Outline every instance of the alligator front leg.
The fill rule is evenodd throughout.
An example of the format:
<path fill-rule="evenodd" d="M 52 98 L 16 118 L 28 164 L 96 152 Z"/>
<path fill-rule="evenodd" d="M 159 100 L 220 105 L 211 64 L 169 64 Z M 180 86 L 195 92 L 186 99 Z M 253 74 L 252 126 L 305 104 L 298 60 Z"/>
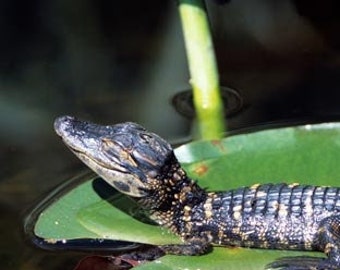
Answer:
<path fill-rule="evenodd" d="M 210 243 L 203 237 L 202 238 L 198 237 L 194 237 L 189 240 L 185 241 L 185 243 L 176 245 L 165 245 L 158 247 L 161 249 L 167 254 L 176 255 L 184 255 L 189 256 L 200 255 L 208 253 L 211 249 L 212 247 Z"/>

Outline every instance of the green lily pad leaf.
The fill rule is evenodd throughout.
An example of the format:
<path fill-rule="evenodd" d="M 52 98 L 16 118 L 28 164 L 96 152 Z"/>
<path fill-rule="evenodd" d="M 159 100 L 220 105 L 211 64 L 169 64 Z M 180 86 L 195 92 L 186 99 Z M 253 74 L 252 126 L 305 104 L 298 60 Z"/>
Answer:
<path fill-rule="evenodd" d="M 264 269 L 269 263 L 274 261 L 279 258 L 297 256 L 312 256 L 317 257 L 324 256 L 320 253 L 302 252 L 278 250 L 267 250 L 243 248 L 235 248 L 215 247 L 213 252 L 202 256 L 178 256 L 168 255 L 158 259 L 158 260 L 136 267 L 136 269 L 155 270 L 165 270 L 182 269 L 195 270 L 200 269 L 219 270 L 223 269 L 234 270 L 244 269 L 249 270 L 255 270 Z"/>
<path fill-rule="evenodd" d="M 75 181 L 86 180 L 85 182 L 80 184 L 75 187 L 72 180 L 70 190 L 62 196 L 65 186 L 61 187 L 40 204 L 33 212 L 37 212 L 41 209 L 43 209 L 40 214 L 34 225 L 34 235 L 41 238 L 47 243 L 51 244 L 60 241 L 65 243 L 70 240 L 81 239 L 105 239 L 122 240 L 134 242 L 155 244 L 180 243 L 180 239 L 169 231 L 158 226 L 145 223 L 132 218 L 132 213 L 128 214 L 113 205 L 122 205 L 126 207 L 125 211 L 137 211 L 138 206 L 130 199 L 126 196 L 119 193 L 109 186 L 102 180 L 92 174 L 87 173 L 79 176 Z M 104 199 L 101 191 L 100 186 L 108 198 Z M 52 199 L 52 204 L 48 206 L 48 202 Z M 133 238 L 129 237 L 133 231 Z M 117 229 L 112 231 L 112 226 Z"/>
<path fill-rule="evenodd" d="M 227 188 L 234 188 L 251 185 L 255 183 L 278 183 L 283 182 L 294 183 L 294 182 L 318 185 L 331 185 L 338 186 L 339 174 L 338 162 L 340 155 L 340 123 L 335 123 L 311 125 L 274 129 L 232 136 L 219 141 L 205 142 L 196 142 L 176 148 L 176 153 L 183 165 L 194 179 L 199 179 L 200 184 L 211 189 L 223 190 Z"/>
<path fill-rule="evenodd" d="M 39 204 L 32 212 L 31 217 L 33 221 L 37 212 L 42 211 L 39 215 L 34 226 L 34 234 L 39 237 L 43 238 L 47 242 L 52 243 L 58 241 L 64 241 L 69 239 L 96 238 L 100 236 L 80 225 L 76 218 L 79 210 L 85 208 L 94 201 L 101 201 L 101 198 L 94 191 L 92 187 L 92 182 L 95 177 L 93 174 L 86 173 L 79 176 L 81 179 L 85 177 L 88 181 L 77 186 L 71 185 L 70 189 L 65 195 L 63 191 L 65 186 L 60 187 Z"/>
<path fill-rule="evenodd" d="M 180 147 L 175 150 L 176 155 L 191 177 L 198 180 L 198 184 L 211 190 L 225 190 L 242 186 L 248 186 L 257 183 L 277 183 L 281 182 L 339 186 L 338 181 L 340 173 L 340 169 L 337 163 L 340 159 L 340 123 L 310 125 L 273 129 L 231 136 L 219 141 L 200 141 L 187 144 Z M 41 213 L 36 223 L 34 231 L 36 235 L 45 239 L 104 238 L 153 244 L 157 245 L 161 244 L 178 243 L 179 239 L 156 226 L 141 222 L 139 217 L 134 217 L 138 210 L 131 215 L 131 209 L 137 209 L 137 205 L 125 207 L 126 202 L 113 201 L 108 196 L 104 199 L 93 186 L 95 180 L 88 178 L 86 182 L 79 185 L 58 199 Z M 228 265 L 228 269 L 261 269 L 276 258 L 284 256 L 300 256 L 306 254 L 301 252 L 275 251 L 235 248 L 215 247 L 212 253 L 202 256 L 189 257 L 165 256 L 154 262 L 140 266 L 141 269 L 223 269 Z M 313 252 L 313 256 L 322 254 Z"/>
<path fill-rule="evenodd" d="M 98 235 L 103 238 L 128 241 L 141 243 L 158 245 L 171 244 L 177 244 L 182 243 L 178 237 L 167 230 L 156 225 L 144 223 L 117 209 L 113 211 L 110 203 L 106 201 L 102 201 L 98 203 L 95 203 L 90 206 L 80 210 L 77 215 L 79 223 L 85 228 Z"/>

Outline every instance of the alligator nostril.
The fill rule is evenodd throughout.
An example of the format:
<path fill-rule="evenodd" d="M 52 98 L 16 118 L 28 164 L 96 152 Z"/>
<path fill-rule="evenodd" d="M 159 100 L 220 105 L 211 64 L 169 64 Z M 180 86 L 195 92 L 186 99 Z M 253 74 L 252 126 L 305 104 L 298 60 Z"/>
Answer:
<path fill-rule="evenodd" d="M 66 129 L 70 126 L 73 121 L 74 123 L 75 118 L 71 116 L 60 116 L 62 117 L 58 117 L 54 122 L 54 127 L 55 131 L 59 136 L 63 136 L 65 132 Z"/>

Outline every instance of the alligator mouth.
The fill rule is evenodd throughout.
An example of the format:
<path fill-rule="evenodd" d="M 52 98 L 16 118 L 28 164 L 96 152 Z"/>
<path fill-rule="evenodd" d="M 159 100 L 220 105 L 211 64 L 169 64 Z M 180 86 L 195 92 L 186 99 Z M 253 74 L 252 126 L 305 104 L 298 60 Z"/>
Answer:
<path fill-rule="evenodd" d="M 126 170 L 123 170 L 123 167 L 119 166 L 120 167 L 114 167 L 111 165 L 113 164 L 117 164 L 116 162 L 112 162 L 112 164 L 110 164 L 102 162 L 101 162 L 97 159 L 93 158 L 91 155 L 87 155 L 85 152 L 68 145 L 69 149 L 78 157 L 83 161 L 86 161 L 87 164 L 92 167 L 96 168 L 107 169 L 105 170 L 115 171 L 121 173 L 128 174 L 130 173 Z"/>

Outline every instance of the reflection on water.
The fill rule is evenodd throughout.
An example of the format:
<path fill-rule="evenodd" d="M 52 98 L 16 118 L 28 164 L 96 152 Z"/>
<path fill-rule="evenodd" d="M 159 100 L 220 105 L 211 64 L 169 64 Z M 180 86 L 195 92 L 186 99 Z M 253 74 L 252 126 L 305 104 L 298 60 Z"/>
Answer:
<path fill-rule="evenodd" d="M 243 100 L 239 93 L 235 90 L 227 87 L 221 87 L 220 89 L 221 93 L 221 97 L 224 105 L 224 109 L 225 117 L 230 117 L 235 115 L 241 112 L 244 108 Z M 191 119 L 195 119 L 195 110 L 193 102 L 193 95 L 191 90 L 186 90 L 175 94 L 172 99 L 172 103 L 177 112 L 185 117 Z"/>

